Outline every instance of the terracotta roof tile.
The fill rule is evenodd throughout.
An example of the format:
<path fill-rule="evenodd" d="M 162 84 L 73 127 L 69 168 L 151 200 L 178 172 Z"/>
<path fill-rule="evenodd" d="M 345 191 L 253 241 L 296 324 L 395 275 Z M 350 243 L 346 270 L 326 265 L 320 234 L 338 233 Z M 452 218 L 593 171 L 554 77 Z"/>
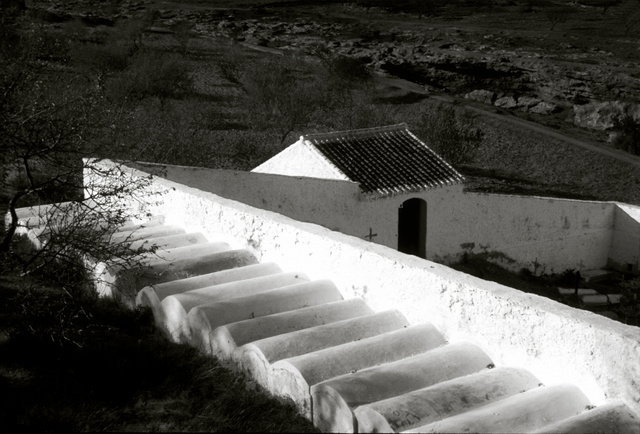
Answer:
<path fill-rule="evenodd" d="M 459 183 L 464 180 L 463 176 L 408 130 L 405 123 L 383 127 L 303 136 L 305 143 L 309 144 L 333 165 L 347 176 L 351 181 L 358 182 L 365 193 L 392 194 L 420 190 Z"/>

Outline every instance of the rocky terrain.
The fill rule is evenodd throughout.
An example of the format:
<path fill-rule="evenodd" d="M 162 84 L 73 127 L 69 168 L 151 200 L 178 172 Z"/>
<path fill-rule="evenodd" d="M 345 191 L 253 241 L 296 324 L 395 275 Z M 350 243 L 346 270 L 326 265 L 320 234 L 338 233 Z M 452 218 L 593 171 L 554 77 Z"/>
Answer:
<path fill-rule="evenodd" d="M 265 20 L 251 19 L 235 19 L 232 15 L 221 20 L 199 25 L 198 30 L 205 34 L 213 34 L 268 47 L 304 50 L 319 44 L 335 53 L 362 59 L 376 72 L 382 72 L 419 83 L 432 92 L 456 94 L 501 108 L 546 115 L 559 115 L 581 127 L 603 130 L 612 128 L 615 117 L 623 113 L 629 113 L 640 120 L 640 106 L 634 102 L 640 100 L 640 62 L 629 60 L 594 45 L 585 51 L 570 43 L 562 43 L 550 51 L 543 48 L 550 43 L 547 37 L 522 36 L 518 31 L 468 27 L 464 25 L 432 26 L 427 22 L 420 26 L 384 26 L 377 22 L 367 23 L 360 19 L 344 22 L 324 22 L 301 18 L 288 22 L 279 21 L 275 16 Z M 358 17 L 367 15 L 352 8 L 346 8 Z"/>
<path fill-rule="evenodd" d="M 478 122 L 484 139 L 469 164 L 459 168 L 467 178 L 466 188 L 474 191 L 619 201 L 640 204 L 640 158 L 615 147 L 612 139 L 625 136 L 616 131 L 617 121 L 627 114 L 640 121 L 640 2 L 623 0 L 605 11 L 586 2 L 536 1 L 445 1 L 435 15 L 424 16 L 417 13 L 361 6 L 374 0 L 340 3 L 327 0 L 292 0 L 266 3 L 262 0 L 118 0 L 54 0 L 46 3 L 26 3 L 27 15 L 64 35 L 81 24 L 90 61 L 93 45 L 104 44 L 106 34 L 126 36 L 132 27 L 144 31 L 144 46 L 160 57 L 166 53 L 188 64 L 195 94 L 172 100 L 170 106 L 180 111 L 162 113 L 171 123 L 168 134 L 158 138 L 154 124 L 158 108 L 149 102 L 149 118 L 140 117 L 146 129 L 145 143 L 166 143 L 167 156 L 176 148 L 172 134 L 185 138 L 185 125 L 197 135 L 180 144 L 203 150 L 196 164 L 214 168 L 245 169 L 255 167 L 255 159 L 269 156 L 288 143 L 279 133 L 265 132 L 270 124 L 254 124 L 243 110 L 242 91 L 234 77 L 229 78 L 219 64 L 242 64 L 247 70 L 277 55 L 303 58 L 310 69 L 318 59 L 344 60 L 342 67 L 366 67 L 374 76 L 362 90 L 371 106 L 360 105 L 358 115 L 371 123 L 407 122 L 415 128 L 422 114 L 442 103 L 453 104 Z M 565 21 L 551 23 L 549 12 L 558 6 L 571 13 Z M 318 127 L 310 122 L 286 133 L 300 134 Z M 522 7 L 534 3 L 528 12 Z M 19 0 L 2 0 L 19 4 Z"/>
<path fill-rule="evenodd" d="M 614 128 L 614 121 L 624 113 L 640 119 L 640 60 L 640 6 L 635 2 L 622 2 L 604 14 L 598 8 L 570 2 L 571 19 L 550 30 L 548 14 L 542 5 L 525 13 L 520 2 L 486 2 L 492 7 L 482 7 L 470 12 L 458 5 L 446 6 L 437 16 L 427 17 L 409 13 L 393 13 L 374 7 L 368 9 L 353 3 L 299 2 L 258 3 L 227 2 L 213 6 L 206 2 L 178 3 L 138 0 L 97 6 L 85 1 L 52 2 L 47 4 L 46 11 L 59 17 L 61 21 L 80 17 L 85 23 L 108 26 L 146 11 L 153 11 L 153 30 L 169 32 L 181 22 L 190 22 L 192 34 L 204 37 L 220 37 L 251 45 L 290 52 L 310 54 L 319 49 L 362 60 L 373 72 L 399 77 L 420 84 L 427 91 L 461 96 L 506 110 L 562 119 L 583 128 L 604 131 Z"/>

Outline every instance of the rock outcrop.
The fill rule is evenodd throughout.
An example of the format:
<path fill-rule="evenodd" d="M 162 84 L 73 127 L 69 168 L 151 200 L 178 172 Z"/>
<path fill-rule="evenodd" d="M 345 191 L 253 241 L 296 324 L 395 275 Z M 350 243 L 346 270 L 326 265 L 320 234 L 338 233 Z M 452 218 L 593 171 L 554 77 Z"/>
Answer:
<path fill-rule="evenodd" d="M 465 95 L 465 98 L 468 99 L 480 102 L 487 104 L 493 104 L 495 97 L 495 93 L 487 90 L 475 90 Z"/>
<path fill-rule="evenodd" d="M 617 101 L 607 101 L 603 102 L 595 102 L 583 105 L 574 105 L 574 124 L 584 128 L 599 130 L 610 130 L 614 128 L 617 122 L 626 115 L 632 116 L 635 120 L 640 121 L 640 105 Z"/>
<path fill-rule="evenodd" d="M 422 85 L 425 89 L 463 96 L 468 99 L 503 108 L 547 115 L 571 108 L 575 111 L 574 124 L 582 127 L 601 130 L 611 129 L 615 120 L 625 113 L 638 113 L 635 118 L 640 118 L 640 111 L 634 103 L 640 100 L 640 79 L 638 61 L 630 61 L 595 46 L 583 49 L 567 41 L 549 49 L 549 35 L 520 33 L 516 28 L 502 30 L 472 26 L 430 26 L 428 21 L 413 27 L 399 26 L 381 19 L 375 22 L 363 17 L 371 11 L 352 4 L 336 5 L 314 16 L 310 12 L 298 18 L 282 15 L 279 9 L 266 6 L 253 10 L 211 8 L 181 9 L 176 7 L 158 10 L 152 24 L 156 30 L 162 27 L 169 29 L 178 22 L 186 20 L 194 24 L 192 34 L 196 36 L 228 38 L 254 45 L 310 55 L 319 46 L 336 55 L 365 59 L 370 70 L 390 74 Z M 115 12 L 99 11 L 87 1 L 61 2 L 54 0 L 43 12 L 71 19 L 71 13 L 95 26 L 127 19 L 150 8 L 151 0 L 124 0 Z"/>

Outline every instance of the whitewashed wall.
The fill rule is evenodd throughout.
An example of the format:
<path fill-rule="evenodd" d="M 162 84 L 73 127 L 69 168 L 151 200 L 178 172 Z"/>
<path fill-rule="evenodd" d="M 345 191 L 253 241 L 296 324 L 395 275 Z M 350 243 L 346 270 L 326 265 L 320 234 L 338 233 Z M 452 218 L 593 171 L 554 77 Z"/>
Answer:
<path fill-rule="evenodd" d="M 611 250 L 609 255 L 610 265 L 622 270 L 636 272 L 640 272 L 640 207 L 626 204 L 616 203 L 614 231 Z"/>
<path fill-rule="evenodd" d="M 485 254 L 515 270 L 526 268 L 538 273 L 562 272 L 567 269 L 591 269 L 608 266 L 611 251 L 616 264 L 638 263 L 639 242 L 635 244 L 629 239 L 640 240 L 640 228 L 630 216 L 634 211 L 615 211 L 618 205 L 614 203 L 506 195 L 463 193 L 461 185 L 447 186 L 414 193 L 385 197 L 362 195 L 357 184 L 345 181 L 176 166 L 143 164 L 139 167 L 163 177 L 257 207 L 280 213 L 300 221 L 319 224 L 327 228 L 364 239 L 370 232 L 376 235 L 373 242 L 397 249 L 398 235 L 398 207 L 405 201 L 412 198 L 421 198 L 427 202 L 427 258 L 445 263 L 455 262 L 464 252 Z M 620 227 L 614 234 L 614 226 L 617 221 Z"/>
<path fill-rule="evenodd" d="M 462 185 L 443 187 L 410 194 L 385 197 L 362 195 L 357 183 L 349 181 L 287 176 L 262 173 L 212 169 L 144 163 L 138 163 L 135 167 L 164 178 L 219 195 L 228 199 L 237 200 L 249 205 L 279 213 L 303 222 L 315 223 L 336 231 L 362 238 L 369 234 L 369 228 L 377 235 L 373 238 L 373 242 L 397 249 L 398 237 L 398 209 L 404 201 L 415 197 L 423 199 L 429 203 L 442 203 L 462 196 Z M 442 221 L 437 206 L 428 217 L 428 226 L 433 225 L 435 235 L 436 223 Z"/>
<path fill-rule="evenodd" d="M 213 193 L 226 198 L 237 200 L 249 205 L 283 214 L 300 221 L 316 223 L 341 232 L 350 233 L 353 222 L 359 220 L 359 203 L 360 189 L 357 183 L 336 180 L 296 177 L 240 171 L 208 169 L 203 168 L 145 163 L 137 163 L 135 167 L 173 181 Z"/>
<path fill-rule="evenodd" d="M 502 261 L 506 265 L 516 270 L 525 267 L 538 273 L 562 272 L 567 269 L 589 269 L 606 267 L 609 254 L 614 226 L 615 203 L 524 196 L 466 193 L 458 200 L 439 204 L 442 210 L 439 215 L 448 217 L 436 228 L 432 243 L 437 249 L 430 258 L 445 257 L 453 253 L 467 250 L 472 253 L 503 254 L 516 262 Z"/>
<path fill-rule="evenodd" d="M 635 411 L 640 413 L 640 390 L 635 382 L 640 376 L 640 328 L 624 325 L 598 315 L 568 307 L 550 300 L 466 275 L 439 264 L 400 253 L 394 250 L 312 224 L 298 222 L 278 214 L 259 209 L 170 181 L 156 178 L 152 191 L 162 191 L 162 195 L 152 197 L 151 212 L 165 215 L 168 223 L 203 231 L 210 239 L 230 242 L 235 248 L 249 248 L 260 260 L 277 262 L 285 271 L 303 271 L 314 279 L 327 278 L 333 280 L 345 297 L 362 296 L 375 311 L 397 308 L 414 324 L 432 322 L 452 341 L 464 339 L 480 345 L 500 365 L 522 366 L 529 369 L 548 385 L 569 381 L 579 386 L 596 405 L 607 399 L 621 399 Z M 131 171 L 140 177 L 147 174 Z"/>

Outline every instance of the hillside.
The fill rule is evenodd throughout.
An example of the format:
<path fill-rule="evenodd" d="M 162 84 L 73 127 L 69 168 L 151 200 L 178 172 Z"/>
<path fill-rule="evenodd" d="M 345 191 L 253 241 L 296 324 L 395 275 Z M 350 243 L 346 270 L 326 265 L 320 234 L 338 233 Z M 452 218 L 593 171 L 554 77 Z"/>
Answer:
<path fill-rule="evenodd" d="M 108 50 L 114 35 L 142 28 L 134 55 L 122 67 L 100 70 L 105 92 L 118 93 L 108 87 L 126 88 L 135 98 L 125 97 L 130 115 L 127 140 L 145 151 L 134 154 L 140 159 L 214 167 L 250 169 L 295 140 L 299 134 L 405 122 L 420 131 L 421 117 L 444 102 L 465 113 L 483 133 L 482 145 L 472 160 L 460 168 L 467 177 L 469 190 L 544 195 L 640 203 L 640 158 L 613 148 L 615 120 L 624 115 L 640 119 L 640 68 L 637 59 L 640 7 L 633 1 L 613 2 L 606 10 L 599 2 L 505 1 L 422 2 L 422 9 L 409 2 L 360 1 L 349 3 L 325 1 L 286 1 L 271 3 L 252 1 L 203 1 L 164 2 L 148 0 L 99 3 L 84 1 L 28 4 L 27 17 L 53 33 L 76 35 L 62 69 L 95 73 L 94 51 Z M 163 56 L 181 65 L 188 86 L 160 95 L 135 89 L 141 76 L 132 70 L 145 64 L 135 60 L 143 52 L 150 58 Z M 104 156 L 129 158 L 133 155 L 114 150 Z M 268 76 L 283 73 L 267 83 L 260 75 Z M 285 93 L 300 94 L 281 102 Z"/>

